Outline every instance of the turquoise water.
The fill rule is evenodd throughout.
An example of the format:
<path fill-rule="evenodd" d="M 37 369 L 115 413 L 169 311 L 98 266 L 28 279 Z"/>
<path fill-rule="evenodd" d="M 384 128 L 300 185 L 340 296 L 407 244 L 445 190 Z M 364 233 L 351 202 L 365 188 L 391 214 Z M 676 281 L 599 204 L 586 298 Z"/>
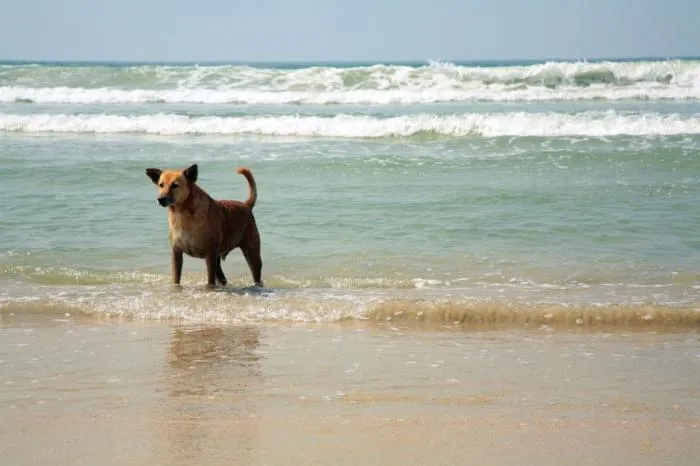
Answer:
<path fill-rule="evenodd" d="M 399 302 L 401 306 L 528 306 L 563 305 L 637 310 L 658 307 L 695 308 L 700 301 L 700 68 L 699 60 L 624 61 L 614 62 L 369 64 L 247 66 L 243 65 L 9 64 L 0 65 L 0 306 L 13 309 L 23 306 L 146 317 L 236 321 L 267 320 L 333 321 L 346 318 L 365 318 L 384 303 Z M 247 288 L 253 282 L 240 254 L 233 253 L 223 267 L 233 283 L 225 292 L 206 292 L 204 261 L 186 258 L 184 288 L 179 294 L 170 288 L 166 212 L 155 203 L 156 190 L 144 173 L 145 167 L 184 168 L 193 162 L 200 164 L 200 185 L 216 198 L 245 199 L 248 187 L 235 168 L 248 165 L 258 181 L 259 195 L 255 213 L 262 237 L 265 290 Z"/>

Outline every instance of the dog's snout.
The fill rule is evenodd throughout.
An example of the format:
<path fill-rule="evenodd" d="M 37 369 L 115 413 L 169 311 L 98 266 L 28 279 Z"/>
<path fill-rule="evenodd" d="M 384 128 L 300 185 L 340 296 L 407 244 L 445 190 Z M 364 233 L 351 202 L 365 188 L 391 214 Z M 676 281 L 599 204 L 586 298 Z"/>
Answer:
<path fill-rule="evenodd" d="M 169 206 L 172 202 L 171 198 L 167 196 L 162 196 L 156 199 L 161 206 L 165 207 Z"/>

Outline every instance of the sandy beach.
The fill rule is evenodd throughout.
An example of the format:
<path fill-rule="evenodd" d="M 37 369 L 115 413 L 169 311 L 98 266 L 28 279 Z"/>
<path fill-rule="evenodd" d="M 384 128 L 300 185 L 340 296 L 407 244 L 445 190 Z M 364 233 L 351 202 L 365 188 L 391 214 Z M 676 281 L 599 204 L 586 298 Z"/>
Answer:
<path fill-rule="evenodd" d="M 602 331 L 588 332 L 514 329 L 459 331 L 414 328 L 388 323 L 222 326 L 96 319 L 86 317 L 4 313 L 0 322 L 0 456 L 7 465 L 74 464 L 184 465 L 189 464 L 455 464 L 540 465 L 545 464 L 692 465 L 700 453 L 700 338 L 696 332 Z"/>

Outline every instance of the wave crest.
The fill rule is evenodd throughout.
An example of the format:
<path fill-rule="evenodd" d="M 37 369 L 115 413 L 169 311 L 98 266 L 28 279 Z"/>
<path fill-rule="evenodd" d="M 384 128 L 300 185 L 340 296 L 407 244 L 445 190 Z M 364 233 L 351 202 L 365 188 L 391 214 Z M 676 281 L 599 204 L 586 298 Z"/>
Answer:
<path fill-rule="evenodd" d="M 360 86 L 364 88 L 383 89 L 394 86 L 411 85 L 419 87 L 443 82 L 455 85 L 468 83 L 501 84 L 523 83 L 535 85 L 585 85 L 597 82 L 625 84 L 644 82 L 694 84 L 700 74 L 700 60 L 661 60 L 656 61 L 551 61 L 540 63 L 495 66 L 491 65 L 430 61 L 424 65 L 376 64 L 353 66 L 314 65 L 287 67 L 282 65 L 272 67 L 240 65 L 176 65 L 88 66 L 14 65 L 0 67 L 0 85 L 26 85 L 30 87 L 58 86 L 96 88 L 112 87 L 126 89 L 153 89 L 170 87 L 191 88 L 264 88 L 281 91 L 304 88 L 313 90 Z"/>
<path fill-rule="evenodd" d="M 121 67 L 97 66 L 0 66 L 0 102 L 75 103 L 133 103 L 166 102 L 170 103 L 295 104 L 402 104 L 471 101 L 587 100 L 596 99 L 617 100 L 626 99 L 700 99 L 700 61 L 673 60 L 644 62 L 552 62 L 514 66 L 478 66 L 433 62 L 425 66 L 381 65 L 347 67 L 311 66 L 296 68 L 263 68 L 247 66 L 162 66 L 150 65 Z"/>
<path fill-rule="evenodd" d="M 36 114 L 30 115 L 0 114 L 0 131 L 34 133 L 123 133 L 173 135 L 199 134 L 204 135 L 247 135 L 344 138 L 437 137 L 463 137 L 536 136 L 543 137 L 574 136 L 657 135 L 700 134 L 700 116 L 686 116 L 677 114 L 606 112 L 591 112 L 572 114 L 550 113 L 504 113 L 448 115 L 444 116 L 429 114 L 388 117 L 361 116 L 341 114 L 332 117 L 302 116 L 224 117 L 192 117 L 175 114 L 161 114 L 134 116 L 80 114 Z"/>
<path fill-rule="evenodd" d="M 605 100 L 612 101 L 639 100 L 700 100 L 700 86 L 687 87 L 671 86 L 637 86 L 543 87 L 512 84 L 463 89 L 432 87 L 419 89 L 396 88 L 379 90 L 367 89 L 301 91 L 268 91 L 256 89 L 229 90 L 193 89 L 147 90 L 142 89 L 128 90 L 109 88 L 94 89 L 59 87 L 31 88 L 23 87 L 0 87 L 0 103 L 22 103 L 115 104 L 133 104 L 156 103 L 181 104 L 292 105 L 402 105 L 480 101 L 484 102 L 579 101 Z"/>

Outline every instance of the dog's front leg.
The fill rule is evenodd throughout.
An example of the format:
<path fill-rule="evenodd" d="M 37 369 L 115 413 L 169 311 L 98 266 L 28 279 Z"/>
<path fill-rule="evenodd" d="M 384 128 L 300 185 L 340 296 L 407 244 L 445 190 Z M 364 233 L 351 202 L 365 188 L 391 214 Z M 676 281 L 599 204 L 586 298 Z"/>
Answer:
<path fill-rule="evenodd" d="M 205 259 L 206 261 L 207 275 L 208 283 L 208 287 L 215 287 L 215 282 L 216 274 L 218 266 L 218 255 L 215 249 L 211 251 L 209 251 Z"/>
<path fill-rule="evenodd" d="M 183 263 L 183 252 L 173 247 L 172 252 L 172 282 L 177 285 L 180 285 Z"/>

